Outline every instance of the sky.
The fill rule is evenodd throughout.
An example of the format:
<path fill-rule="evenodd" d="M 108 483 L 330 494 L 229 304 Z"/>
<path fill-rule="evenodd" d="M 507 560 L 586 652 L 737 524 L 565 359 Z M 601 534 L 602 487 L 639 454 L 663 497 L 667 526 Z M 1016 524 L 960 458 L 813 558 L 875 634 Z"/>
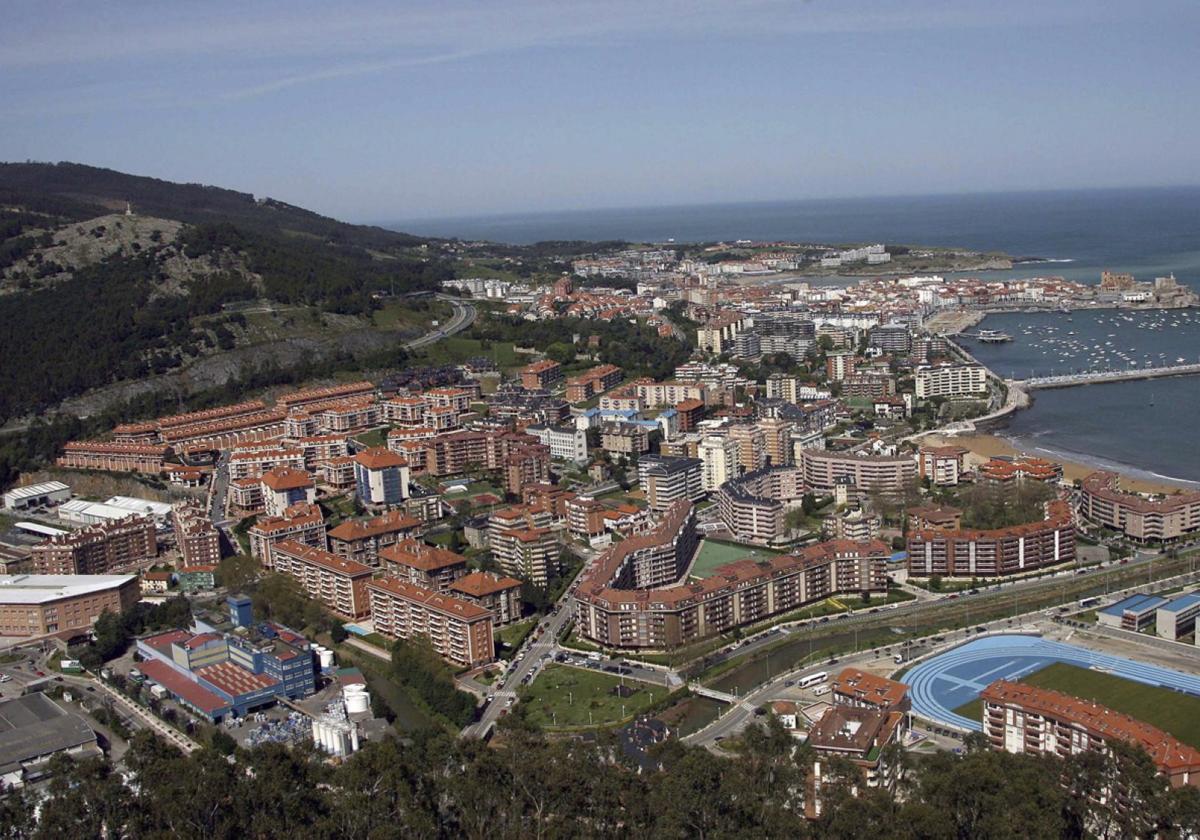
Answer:
<path fill-rule="evenodd" d="M 201 2 L 6 0 L 0 30 L 0 160 L 69 160 L 180 181 L 201 182 L 266 195 L 351 221 L 379 221 L 514 212 L 834 197 L 1200 183 L 1200 3 L 1195 0 L 576 0 L 386 2 L 208 0 Z"/>

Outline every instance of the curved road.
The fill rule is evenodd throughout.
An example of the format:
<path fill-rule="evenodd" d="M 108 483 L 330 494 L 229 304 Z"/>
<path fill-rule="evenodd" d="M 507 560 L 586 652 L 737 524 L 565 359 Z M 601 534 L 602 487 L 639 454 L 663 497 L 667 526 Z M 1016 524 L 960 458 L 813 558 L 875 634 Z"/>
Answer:
<path fill-rule="evenodd" d="M 477 316 L 477 311 L 473 305 L 459 298 L 446 295 L 437 295 L 437 298 L 450 303 L 454 309 L 454 314 L 452 318 L 446 325 L 408 342 L 404 345 L 406 349 L 418 349 L 465 330 L 474 322 Z"/>

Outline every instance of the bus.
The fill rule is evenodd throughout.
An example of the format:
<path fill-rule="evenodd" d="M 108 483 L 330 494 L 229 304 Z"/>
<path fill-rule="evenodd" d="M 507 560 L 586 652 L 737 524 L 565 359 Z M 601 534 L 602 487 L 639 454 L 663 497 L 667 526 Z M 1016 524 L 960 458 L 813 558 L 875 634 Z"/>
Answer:
<path fill-rule="evenodd" d="M 1081 608 L 1088 608 L 1100 604 L 1102 599 L 1098 596 L 1079 599 L 1078 606 Z"/>
<path fill-rule="evenodd" d="M 826 681 L 828 676 L 827 672 L 818 672 L 801 678 L 796 684 L 802 689 L 814 686 Z"/>

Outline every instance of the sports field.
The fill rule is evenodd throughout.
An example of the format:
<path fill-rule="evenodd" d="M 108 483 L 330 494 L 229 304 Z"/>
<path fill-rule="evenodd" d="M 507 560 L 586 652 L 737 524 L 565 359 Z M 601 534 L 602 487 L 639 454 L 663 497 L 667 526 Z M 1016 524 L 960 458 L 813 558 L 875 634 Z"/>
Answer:
<path fill-rule="evenodd" d="M 1005 635 L 978 639 L 917 664 L 903 675 L 902 681 L 910 686 L 914 712 L 919 716 L 963 729 L 981 730 L 978 694 L 990 683 L 999 679 L 1030 682 L 1101 702 L 1158 726 L 1191 743 L 1200 731 L 1200 723 L 1194 731 L 1188 724 L 1188 716 L 1200 711 L 1200 677 L 1033 636 Z M 1152 718 L 1148 705 L 1165 707 L 1154 712 L 1162 717 Z"/>
<path fill-rule="evenodd" d="M 692 578 L 704 578 L 710 576 L 717 567 L 745 558 L 760 559 L 779 554 L 779 552 L 759 547 L 731 543 L 708 539 L 704 539 L 690 573 Z"/>

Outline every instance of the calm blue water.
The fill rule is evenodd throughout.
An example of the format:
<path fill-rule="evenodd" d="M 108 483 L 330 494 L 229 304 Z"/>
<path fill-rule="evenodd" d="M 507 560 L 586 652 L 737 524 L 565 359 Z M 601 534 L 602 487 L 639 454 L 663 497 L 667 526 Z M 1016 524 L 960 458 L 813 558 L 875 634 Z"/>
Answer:
<path fill-rule="evenodd" d="M 840 199 L 577 211 L 401 221 L 385 225 L 414 233 L 525 244 L 547 240 L 707 241 L 741 239 L 812 241 L 825 243 L 874 241 L 1001 250 L 1014 255 L 1073 261 L 1024 267 L 987 276 L 1055 274 L 1094 282 L 1104 267 L 1148 277 L 1173 271 L 1182 279 L 1200 279 L 1200 187 L 1163 189 L 1133 189 L 941 196 Z"/>
<path fill-rule="evenodd" d="M 831 243 L 875 241 L 1001 250 L 1013 255 L 1064 261 L 1032 264 L 983 276 L 999 278 L 1057 275 L 1085 282 L 1098 282 L 1101 269 L 1128 272 L 1145 281 L 1173 272 L 1180 281 L 1200 286 L 1200 187 L 830 200 L 603 210 L 409 221 L 387 226 L 416 233 L 524 244 L 544 240 L 713 241 L 743 238 Z M 1200 410 L 1200 377 L 1195 377 L 1038 392 L 1033 408 L 1016 415 L 1005 432 L 1023 447 L 1082 461 L 1200 482 L 1200 454 L 1196 431 Z M 1011 344 L 972 348 L 982 360 L 1003 374 L 1022 378 L 1034 373 L 1137 366 L 1200 358 L 1200 312 L 1135 315 L 1129 321 L 1112 313 L 1016 313 L 989 317 L 983 326 L 1005 330 L 1019 339 Z"/>

